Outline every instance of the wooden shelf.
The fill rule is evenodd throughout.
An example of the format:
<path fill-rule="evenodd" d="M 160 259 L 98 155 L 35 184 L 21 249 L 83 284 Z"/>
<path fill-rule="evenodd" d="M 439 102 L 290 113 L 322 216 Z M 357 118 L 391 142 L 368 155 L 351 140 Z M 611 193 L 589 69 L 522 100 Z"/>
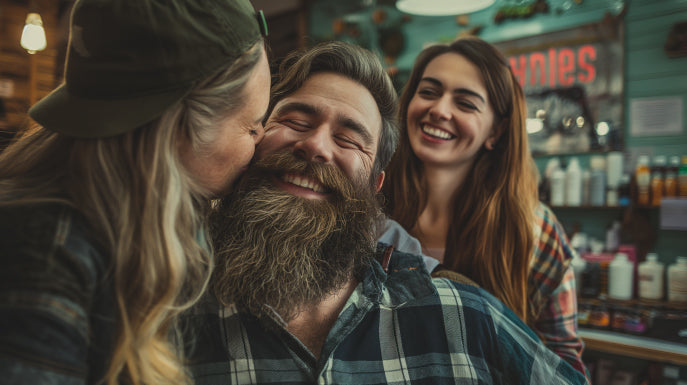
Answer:
<path fill-rule="evenodd" d="M 612 206 L 607 205 L 597 206 L 588 205 L 570 206 L 565 205 L 563 206 L 556 205 L 556 206 L 549 204 L 549 207 L 554 210 L 559 210 L 557 209 L 566 210 L 594 210 L 598 209 L 603 210 L 620 210 L 631 209 L 652 210 L 656 210 L 660 209 L 660 206 L 634 205 L 628 205 L 622 206 L 618 205 Z"/>
<path fill-rule="evenodd" d="M 585 348 L 591 350 L 652 361 L 665 362 L 680 365 L 687 365 L 687 344 L 675 343 L 667 341 L 639 336 L 635 336 L 612 332 L 581 328 L 577 331 L 585 343 Z"/>

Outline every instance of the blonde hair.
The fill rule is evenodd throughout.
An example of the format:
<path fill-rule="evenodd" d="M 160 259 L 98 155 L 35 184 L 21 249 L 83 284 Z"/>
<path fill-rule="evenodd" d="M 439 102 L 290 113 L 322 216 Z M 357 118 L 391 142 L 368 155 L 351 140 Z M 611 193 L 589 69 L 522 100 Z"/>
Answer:
<path fill-rule="evenodd" d="M 422 161 L 414 154 L 408 138 L 406 117 L 409 105 L 427 65 L 437 56 L 447 53 L 457 53 L 475 64 L 482 74 L 495 115 L 494 130 L 500 135 L 492 151 L 480 150 L 468 175 L 453 198 L 453 211 L 446 239 L 444 263 L 449 269 L 466 275 L 501 300 L 526 322 L 531 319 L 533 309 L 528 309 L 528 284 L 529 263 L 534 247 L 534 212 L 538 200 L 536 178 L 532 168 L 525 127 L 526 109 L 524 94 L 503 56 L 491 45 L 477 37 L 460 38 L 450 45 L 437 45 L 426 48 L 418 56 L 400 99 L 399 118 L 401 130 L 399 149 L 392 158 L 383 191 L 387 200 L 387 213 L 407 229 L 413 229 L 427 202 L 427 182 L 422 170 Z"/>
<path fill-rule="evenodd" d="M 178 149 L 182 140 L 190 140 L 197 152 L 214 139 L 217 124 L 242 105 L 244 98 L 244 86 L 263 52 L 262 40 L 226 69 L 204 81 L 156 120 L 128 133 L 109 138 L 76 139 L 38 128 L 29 132 L 0 154 L 0 206 L 23 205 L 44 202 L 61 202 L 72 206 L 86 217 L 104 250 L 111 250 L 111 266 L 119 318 L 116 343 L 103 381 L 109 385 L 125 382 L 136 384 L 181 384 L 190 382 L 184 367 L 180 346 L 174 343 L 175 317 L 198 299 L 207 286 L 212 268 L 210 248 L 203 236 L 209 193 L 197 184 L 182 165 Z"/>

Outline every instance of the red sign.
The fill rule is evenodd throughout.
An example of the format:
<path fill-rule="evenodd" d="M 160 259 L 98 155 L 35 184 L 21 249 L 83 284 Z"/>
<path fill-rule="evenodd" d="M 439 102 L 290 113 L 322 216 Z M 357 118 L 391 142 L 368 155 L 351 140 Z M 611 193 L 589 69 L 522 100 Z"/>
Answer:
<path fill-rule="evenodd" d="M 623 131 L 623 70 L 624 66 L 623 25 L 621 18 L 614 20 L 523 38 L 495 43 L 507 59 L 512 70 L 527 96 L 528 116 L 530 120 L 540 119 L 541 129 L 530 131 L 530 146 L 534 153 L 552 154 L 617 149 L 619 138 Z"/>

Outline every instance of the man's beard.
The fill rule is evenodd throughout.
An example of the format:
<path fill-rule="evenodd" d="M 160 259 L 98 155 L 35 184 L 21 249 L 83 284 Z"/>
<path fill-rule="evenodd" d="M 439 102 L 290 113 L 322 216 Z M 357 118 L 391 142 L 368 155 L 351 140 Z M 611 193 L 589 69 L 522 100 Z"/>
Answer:
<path fill-rule="evenodd" d="M 212 285 L 215 295 L 225 306 L 233 303 L 257 316 L 263 315 L 265 305 L 270 305 L 287 323 L 306 305 L 315 304 L 352 279 L 357 278 L 373 256 L 376 243 L 374 225 L 381 212 L 372 181 L 362 176 L 351 182 L 337 167 L 302 160 L 289 153 L 279 153 L 263 159 L 245 173 L 233 193 L 223 199 L 211 216 L 211 230 L 217 263 Z M 287 172 L 293 172 L 319 180 L 330 192 L 329 200 L 314 200 L 292 195 L 275 186 L 273 180 Z"/>

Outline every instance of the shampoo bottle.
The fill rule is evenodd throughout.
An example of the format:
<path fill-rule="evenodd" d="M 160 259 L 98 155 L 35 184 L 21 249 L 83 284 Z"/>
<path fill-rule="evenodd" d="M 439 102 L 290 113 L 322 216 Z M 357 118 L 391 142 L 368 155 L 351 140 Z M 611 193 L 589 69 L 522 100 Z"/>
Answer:
<path fill-rule="evenodd" d="M 675 263 L 669 266 L 668 271 L 668 300 L 678 302 L 687 302 L 687 257 L 678 256 Z"/>
<path fill-rule="evenodd" d="M 646 299 L 659 300 L 663 298 L 664 274 L 664 265 L 658 261 L 658 256 L 654 253 L 647 254 L 645 262 L 640 263 L 638 267 L 638 280 L 639 298 Z"/>
<path fill-rule="evenodd" d="M 632 299 L 634 266 L 625 253 L 617 253 L 614 259 L 610 262 L 608 270 L 608 294 L 610 298 L 625 300 Z"/>
<path fill-rule="evenodd" d="M 565 179 L 566 199 L 566 204 L 569 206 L 580 206 L 582 201 L 582 173 L 577 158 L 572 157 L 566 171 Z"/>

